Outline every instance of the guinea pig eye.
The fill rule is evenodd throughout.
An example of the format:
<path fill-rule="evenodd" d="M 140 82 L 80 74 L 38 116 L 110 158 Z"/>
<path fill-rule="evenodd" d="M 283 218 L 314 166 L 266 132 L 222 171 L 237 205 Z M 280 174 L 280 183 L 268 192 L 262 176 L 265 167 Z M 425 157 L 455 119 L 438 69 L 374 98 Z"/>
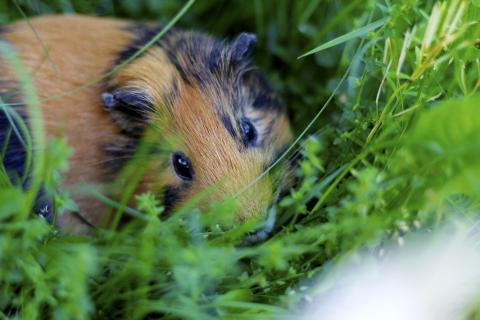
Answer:
<path fill-rule="evenodd" d="M 177 175 L 183 180 L 188 181 L 192 180 L 193 176 L 193 169 L 190 161 L 187 156 L 180 152 L 177 152 L 173 154 L 172 159 L 173 166 Z"/>
<path fill-rule="evenodd" d="M 255 145 L 257 137 L 257 132 L 255 128 L 251 122 L 247 119 L 243 119 L 241 123 L 241 127 L 243 136 L 243 140 L 246 146 L 251 146 Z"/>

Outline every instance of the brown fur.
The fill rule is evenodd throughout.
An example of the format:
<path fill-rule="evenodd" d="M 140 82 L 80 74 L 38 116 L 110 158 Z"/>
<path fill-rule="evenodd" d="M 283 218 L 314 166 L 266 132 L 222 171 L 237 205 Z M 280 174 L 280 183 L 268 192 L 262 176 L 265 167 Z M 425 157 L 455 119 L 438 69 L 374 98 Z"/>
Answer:
<path fill-rule="evenodd" d="M 136 36 L 129 22 L 111 19 L 75 16 L 53 17 L 33 18 L 31 22 L 48 50 L 49 58 L 56 66 L 58 74 L 45 58 L 45 53 L 31 29 L 23 22 L 10 25 L 2 37 L 12 44 L 26 66 L 31 72 L 40 65 L 33 77 L 40 98 L 45 101 L 42 105 L 48 137 L 65 136 L 75 152 L 70 161 L 70 169 L 65 178 L 66 185 L 75 185 L 82 181 L 92 184 L 101 184 L 109 179 L 104 167 L 108 159 L 103 148 L 108 143 L 127 141 L 134 138 L 123 133 L 131 120 L 116 116 L 114 109 L 110 114 L 102 108 L 101 94 L 105 90 L 137 90 L 147 95 L 154 110 L 146 110 L 149 125 L 160 128 L 161 136 L 158 143 L 167 145 L 174 150 L 180 150 L 190 158 L 195 174 L 193 181 L 187 184 L 177 177 L 167 154 L 149 156 L 147 162 L 148 173 L 141 185 L 142 190 L 150 189 L 160 193 L 166 185 L 180 190 L 178 205 L 204 189 L 213 186 L 213 193 L 209 200 L 235 194 L 262 173 L 291 138 L 288 120 L 283 109 L 270 106 L 252 108 L 254 98 L 264 93 L 256 92 L 262 88 L 257 78 L 248 76 L 254 70 L 247 62 L 231 63 L 237 53 L 229 47 L 221 45 L 212 38 L 196 33 L 173 31 L 132 63 L 116 72 L 109 80 L 59 98 L 50 98 L 74 89 L 100 76 L 117 62 L 119 54 L 133 42 Z M 240 210 L 239 219 L 262 214 L 274 200 L 278 182 L 280 177 L 270 174 L 238 196 Z M 256 120 L 255 125 L 258 132 L 258 146 L 246 147 L 238 137 L 242 133 L 238 121 L 243 115 Z M 83 215 L 94 224 L 100 224 L 103 205 L 90 199 L 77 198 Z M 61 227 L 78 228 L 72 217 L 65 215 L 60 218 Z M 206 71 L 208 62 L 218 53 L 218 64 Z M 268 103 L 277 103 L 269 90 L 266 94 L 273 97 Z M 226 122 L 231 123 L 233 131 L 229 134 Z M 5 67 L 0 65 L 0 82 Z M 202 47 L 197 48 L 195 43 L 201 43 Z"/>
<path fill-rule="evenodd" d="M 32 72 L 38 68 L 32 75 L 40 99 L 46 99 L 72 90 L 101 75 L 121 48 L 131 41 L 131 35 L 119 29 L 126 23 L 116 20 L 74 16 L 72 17 L 47 17 L 30 20 L 48 50 L 49 58 L 55 65 L 58 73 L 45 58 L 45 53 L 31 29 L 24 21 L 10 25 L 3 38 L 10 42 L 28 70 Z M 119 130 L 112 122 L 110 116 L 103 111 L 101 104 L 99 86 L 94 85 L 76 93 L 48 101 L 42 104 L 45 125 L 48 137 L 63 136 L 67 138 L 69 145 L 75 149 L 70 161 L 71 170 L 65 175 L 65 184 L 71 185 L 83 180 L 89 183 L 102 183 L 104 174 L 100 164 L 106 160 L 101 143 L 114 139 Z M 101 203 L 78 199 L 82 210 L 88 218 L 95 223 L 99 222 L 97 215 L 101 207 Z M 62 226 L 70 224 L 73 218 L 65 215 L 59 220 Z"/>

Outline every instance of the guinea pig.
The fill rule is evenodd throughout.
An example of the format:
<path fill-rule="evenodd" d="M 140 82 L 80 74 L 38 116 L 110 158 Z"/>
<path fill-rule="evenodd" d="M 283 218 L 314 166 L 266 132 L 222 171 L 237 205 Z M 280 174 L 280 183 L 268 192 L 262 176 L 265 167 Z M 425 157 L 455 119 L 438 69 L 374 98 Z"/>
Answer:
<path fill-rule="evenodd" d="M 137 192 L 149 190 L 162 199 L 168 213 L 203 190 L 209 190 L 208 196 L 200 202 L 199 207 L 207 208 L 212 201 L 235 195 L 239 209 L 235 219 L 239 221 L 264 215 L 291 181 L 286 166 L 257 179 L 282 153 L 291 141 L 292 135 L 285 107 L 264 76 L 248 61 L 257 41 L 253 34 L 242 33 L 231 41 L 222 41 L 201 33 L 171 29 L 137 57 L 136 52 L 152 39 L 163 27 L 115 19 L 75 16 L 47 16 L 30 19 L 30 25 L 22 21 L 2 27 L 0 38 L 12 48 L 30 74 L 40 100 L 47 138 L 63 136 L 74 151 L 70 161 L 70 169 L 64 176 L 64 185 L 68 187 L 84 182 L 91 185 L 100 185 L 113 181 L 115 176 L 133 154 L 152 127 L 158 134 L 153 143 L 161 152 L 151 151 L 141 165 L 145 172 L 141 179 Z M 18 133 L 11 130 L 13 121 L 3 110 L 0 114 L 0 145 L 7 149 L 2 163 L 11 177 L 26 176 L 25 149 L 20 147 Z M 23 116 L 28 125 L 28 120 L 22 106 L 25 102 L 19 89 L 17 75 L 3 58 L 0 62 L 0 95 L 4 103 Z M 81 215 L 94 226 L 100 225 L 105 211 L 105 205 L 89 196 L 73 194 Z M 80 233 L 85 228 L 73 214 L 65 214 L 57 217 L 58 227 Z M 107 77 L 103 77 L 110 69 L 119 67 Z"/>

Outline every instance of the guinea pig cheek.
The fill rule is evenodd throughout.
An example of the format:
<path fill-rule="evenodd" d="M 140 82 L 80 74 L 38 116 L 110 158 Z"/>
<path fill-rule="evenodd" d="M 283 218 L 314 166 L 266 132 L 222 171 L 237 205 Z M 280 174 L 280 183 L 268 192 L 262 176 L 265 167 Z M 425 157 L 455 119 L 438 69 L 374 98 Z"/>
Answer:
<path fill-rule="evenodd" d="M 237 198 L 239 204 L 240 210 L 239 220 L 243 221 L 250 218 L 257 217 L 262 217 L 266 215 L 268 209 L 271 205 L 273 200 L 273 196 L 272 183 L 271 179 L 267 175 L 253 184 L 254 185 L 249 184 L 247 189 L 241 191 Z"/>
<path fill-rule="evenodd" d="M 231 190 L 227 191 L 234 195 L 238 206 L 237 221 L 242 222 L 249 219 L 259 217 L 264 217 L 266 214 L 273 201 L 273 195 L 272 180 L 270 176 L 264 176 L 260 179 L 257 178 L 261 175 L 261 170 L 252 170 L 250 174 L 242 173 L 236 177 L 234 177 L 229 180 Z"/>

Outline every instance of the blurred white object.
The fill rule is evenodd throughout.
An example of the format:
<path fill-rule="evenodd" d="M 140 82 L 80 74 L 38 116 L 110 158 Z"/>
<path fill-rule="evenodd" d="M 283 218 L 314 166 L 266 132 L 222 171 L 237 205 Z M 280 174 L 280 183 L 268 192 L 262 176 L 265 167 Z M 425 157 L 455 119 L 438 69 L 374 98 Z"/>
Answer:
<path fill-rule="evenodd" d="M 306 320 L 348 320 L 356 319 L 375 320 L 452 320 L 465 318 L 468 308 L 480 297 L 480 250 L 477 237 L 480 231 L 460 232 L 456 223 L 456 232 L 449 231 L 436 236 L 430 235 L 415 240 L 407 239 L 403 246 L 387 249 L 387 255 L 381 259 L 362 256 L 359 263 L 342 263 L 334 274 L 325 275 L 309 294 L 312 299 L 310 303 L 302 308 L 300 317 L 294 316 Z"/>

